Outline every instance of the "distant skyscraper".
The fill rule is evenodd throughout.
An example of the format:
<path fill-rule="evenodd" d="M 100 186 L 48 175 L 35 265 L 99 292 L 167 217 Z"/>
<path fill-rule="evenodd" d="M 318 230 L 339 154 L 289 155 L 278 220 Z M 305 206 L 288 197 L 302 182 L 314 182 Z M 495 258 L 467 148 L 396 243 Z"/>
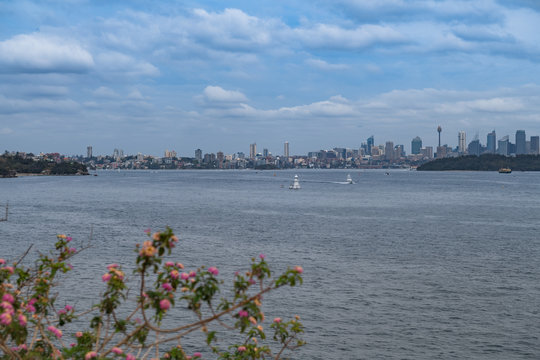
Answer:
<path fill-rule="evenodd" d="M 411 143 L 411 154 L 420 154 L 421 152 L 422 145 L 422 141 L 420 137 L 419 138 L 418 136 L 414 138 Z"/>
<path fill-rule="evenodd" d="M 263 151 L 263 157 L 268 157 L 269 153 L 268 149 L 266 148 L 264 148 Z"/>
<path fill-rule="evenodd" d="M 479 139 L 474 139 L 476 140 L 471 141 L 468 146 L 467 151 L 469 155 L 474 155 L 479 156 L 481 147 Z"/>
<path fill-rule="evenodd" d="M 517 130 L 516 133 L 515 137 L 516 141 L 516 149 L 515 153 L 518 155 L 522 154 L 526 154 L 526 135 L 524 130 Z"/>
<path fill-rule="evenodd" d="M 509 153 L 509 139 L 508 135 L 506 136 L 505 136 L 500 140 L 498 140 L 498 148 L 497 152 L 498 154 L 507 156 Z"/>
<path fill-rule="evenodd" d="M 437 127 L 438 137 L 438 147 L 441 147 L 441 135 L 442 129 L 440 125 Z"/>
<path fill-rule="evenodd" d="M 203 158 L 202 151 L 201 149 L 196 149 L 195 152 L 195 159 L 200 162 L 201 162 Z"/>
<path fill-rule="evenodd" d="M 220 151 L 218 153 L 217 151 L 216 159 L 218 164 L 218 168 L 222 168 L 224 159 L 224 153 Z"/>
<path fill-rule="evenodd" d="M 394 151 L 394 143 L 391 141 L 387 141 L 385 147 L 385 159 L 390 161 L 394 159 L 395 152 Z"/>
<path fill-rule="evenodd" d="M 466 133 L 463 131 L 459 131 L 458 136 L 458 152 L 460 153 L 464 153 L 466 149 Z"/>
<path fill-rule="evenodd" d="M 250 159 L 254 159 L 255 158 L 257 153 L 256 148 L 256 143 L 252 143 L 254 144 L 250 144 Z"/>
<path fill-rule="evenodd" d="M 372 155 L 372 148 L 374 145 L 374 137 L 372 134 L 367 140 L 367 153 L 368 155 Z"/>
<path fill-rule="evenodd" d="M 495 153 L 496 151 L 496 147 L 497 143 L 496 138 L 496 133 L 494 129 L 492 132 L 487 134 L 487 152 L 491 153 Z"/>
<path fill-rule="evenodd" d="M 429 146 L 425 146 L 427 147 L 421 149 L 421 154 L 425 157 L 429 158 L 433 158 L 433 147 Z"/>
<path fill-rule="evenodd" d="M 531 136 L 530 139 L 530 153 L 536 155 L 537 155 L 540 153 L 539 144 L 539 136 Z"/>
<path fill-rule="evenodd" d="M 92 158 L 93 156 L 93 150 L 92 146 L 87 146 L 87 158 Z"/>
<path fill-rule="evenodd" d="M 290 156 L 289 153 L 289 142 L 287 141 L 285 141 L 284 146 L 284 157 L 287 158 Z"/>

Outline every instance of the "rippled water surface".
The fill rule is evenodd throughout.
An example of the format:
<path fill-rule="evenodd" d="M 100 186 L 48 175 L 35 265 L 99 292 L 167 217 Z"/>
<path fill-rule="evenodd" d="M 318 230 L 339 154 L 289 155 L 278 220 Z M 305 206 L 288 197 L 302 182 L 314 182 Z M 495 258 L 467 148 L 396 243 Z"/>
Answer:
<path fill-rule="evenodd" d="M 299 288 L 287 289 L 266 297 L 267 317 L 300 315 L 305 325 L 308 345 L 291 357 L 301 359 L 540 359 L 540 173 L 414 172 L 410 171 L 352 171 L 314 170 L 294 172 L 217 171 L 99 172 L 97 177 L 28 177 L 0 180 L 0 206 L 9 200 L 10 208 L 9 222 L 0 223 L 1 256 L 14 259 L 34 243 L 34 251 L 47 249 L 57 233 L 68 233 L 78 240 L 87 240 L 93 230 L 92 247 L 75 260 L 76 294 L 82 299 L 94 295 L 103 289 L 98 278 L 105 265 L 114 262 L 129 262 L 133 255 L 133 244 L 144 239 L 142 232 L 144 228 L 161 229 L 168 225 L 180 236 L 182 244 L 175 256 L 187 266 L 194 267 L 204 264 L 219 266 L 223 279 L 231 278 L 234 271 L 247 268 L 251 257 L 264 253 L 276 269 L 282 270 L 288 265 L 302 265 L 305 270 L 305 284 Z M 287 188 L 296 172 L 300 177 L 302 190 L 292 191 Z M 352 185 L 341 184 L 349 172 L 356 183 Z"/>

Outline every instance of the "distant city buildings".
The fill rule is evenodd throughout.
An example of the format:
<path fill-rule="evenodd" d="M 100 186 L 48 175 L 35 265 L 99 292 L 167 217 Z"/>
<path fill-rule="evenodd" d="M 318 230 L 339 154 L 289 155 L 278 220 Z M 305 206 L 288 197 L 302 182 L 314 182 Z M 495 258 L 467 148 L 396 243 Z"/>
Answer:
<path fill-rule="evenodd" d="M 516 149 L 515 151 L 516 155 L 526 154 L 526 135 L 524 130 L 517 130 L 516 133 L 515 138 L 516 144 L 515 142 Z"/>
<path fill-rule="evenodd" d="M 252 143 L 254 144 L 250 144 L 249 151 L 250 155 L 249 156 L 250 159 L 255 159 L 257 152 L 256 147 L 256 143 Z"/>
<path fill-rule="evenodd" d="M 461 153 L 465 153 L 466 149 L 466 135 L 465 131 L 459 131 L 458 136 L 458 152 Z"/>
<path fill-rule="evenodd" d="M 492 132 L 487 134 L 487 142 L 486 151 L 490 153 L 495 153 L 496 151 L 497 142 L 496 137 L 496 133 L 494 129 Z"/>
<path fill-rule="evenodd" d="M 285 141 L 284 146 L 284 153 L 283 153 L 285 158 L 288 158 L 290 156 L 289 153 L 289 142 L 287 141 Z"/>
<path fill-rule="evenodd" d="M 92 146 L 87 146 L 87 158 L 92 158 L 93 152 L 92 154 L 93 150 Z"/>

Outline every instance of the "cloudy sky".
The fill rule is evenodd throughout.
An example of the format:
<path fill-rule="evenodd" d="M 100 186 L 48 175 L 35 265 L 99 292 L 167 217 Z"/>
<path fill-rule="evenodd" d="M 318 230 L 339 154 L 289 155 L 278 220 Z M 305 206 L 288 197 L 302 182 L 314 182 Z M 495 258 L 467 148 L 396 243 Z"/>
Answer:
<path fill-rule="evenodd" d="M 512 140 L 517 129 L 525 129 L 528 135 L 540 135 L 540 2 L 533 0 L 298 0 L 163 1 L 53 0 L 46 1 L 6 0 L 0 1 L 0 150 L 85 154 L 87 145 L 93 145 L 95 154 L 111 154 L 114 148 L 123 148 L 125 153 L 163 154 L 164 149 L 175 149 L 180 155 L 191 156 L 197 147 L 206 152 L 248 152 L 252 141 L 278 155 L 283 153 L 283 141 L 289 141 L 293 155 L 335 147 L 357 148 L 372 134 L 377 144 L 390 140 L 410 151 L 410 140 L 418 134 L 426 145 L 436 145 L 436 127 L 441 124 L 443 142 L 456 146 L 458 130 L 466 130 L 468 142 L 478 134 L 483 144 L 487 133 L 495 128 L 498 138 L 508 134 Z"/>

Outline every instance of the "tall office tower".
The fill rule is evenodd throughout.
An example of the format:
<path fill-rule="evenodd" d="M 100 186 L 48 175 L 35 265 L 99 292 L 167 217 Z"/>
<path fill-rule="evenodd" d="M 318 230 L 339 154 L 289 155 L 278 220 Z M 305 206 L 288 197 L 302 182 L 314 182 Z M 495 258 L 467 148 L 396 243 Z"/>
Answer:
<path fill-rule="evenodd" d="M 268 149 L 266 148 L 264 148 L 263 151 L 263 157 L 268 157 L 269 153 Z"/>
<path fill-rule="evenodd" d="M 509 139 L 508 135 L 506 135 L 500 140 L 498 140 L 498 148 L 497 153 L 501 155 L 505 155 L 505 156 L 509 154 Z"/>
<path fill-rule="evenodd" d="M 252 143 L 254 144 L 250 144 L 250 159 L 254 159 L 255 158 L 257 153 L 256 150 L 256 143 Z"/>
<path fill-rule="evenodd" d="M 418 136 L 414 138 L 411 143 L 411 154 L 420 154 L 421 152 L 422 145 L 422 141 L 420 137 L 419 138 Z"/>
<path fill-rule="evenodd" d="M 115 148 L 113 152 L 113 158 L 116 159 L 119 157 L 119 149 L 117 149 Z"/>
<path fill-rule="evenodd" d="M 531 136 L 530 139 L 530 154 L 538 155 L 540 152 L 539 145 L 539 141 L 540 137 L 538 136 Z"/>
<path fill-rule="evenodd" d="M 285 141 L 284 146 L 284 157 L 287 158 L 289 157 L 289 142 L 287 141 Z"/>
<path fill-rule="evenodd" d="M 391 141 L 387 141 L 385 147 L 385 159 L 388 160 L 393 160 L 394 158 L 394 143 Z"/>
<path fill-rule="evenodd" d="M 368 155 L 372 155 L 372 148 L 374 145 L 374 137 L 372 134 L 367 140 L 367 151 Z"/>
<path fill-rule="evenodd" d="M 481 147 L 479 139 L 474 139 L 474 140 L 470 142 L 468 146 L 467 151 L 469 155 L 474 155 L 478 156 L 480 155 Z"/>
<path fill-rule="evenodd" d="M 460 153 L 464 153 L 466 150 L 466 133 L 463 131 L 459 131 L 458 136 L 458 152 Z"/>
<path fill-rule="evenodd" d="M 515 150 L 516 155 L 525 154 L 526 154 L 526 135 L 524 130 L 517 130 L 516 133 L 515 137 L 516 141 L 516 152 Z"/>
<path fill-rule="evenodd" d="M 441 145 L 441 135 L 442 129 L 440 125 L 437 127 L 438 137 L 438 146 L 440 149 Z"/>
<path fill-rule="evenodd" d="M 421 152 L 423 156 L 429 158 L 433 158 L 433 147 L 431 146 L 426 146 L 426 147 L 421 149 Z"/>
<path fill-rule="evenodd" d="M 200 149 L 196 149 L 195 152 L 195 159 L 200 162 L 201 162 L 203 157 L 202 152 L 202 150 Z"/>
<path fill-rule="evenodd" d="M 92 158 L 93 156 L 92 146 L 87 146 L 87 158 Z"/>
<path fill-rule="evenodd" d="M 491 131 L 493 132 L 487 134 L 487 152 L 491 153 L 495 153 L 496 151 L 496 144 L 497 146 L 496 135 L 495 130 Z"/>

